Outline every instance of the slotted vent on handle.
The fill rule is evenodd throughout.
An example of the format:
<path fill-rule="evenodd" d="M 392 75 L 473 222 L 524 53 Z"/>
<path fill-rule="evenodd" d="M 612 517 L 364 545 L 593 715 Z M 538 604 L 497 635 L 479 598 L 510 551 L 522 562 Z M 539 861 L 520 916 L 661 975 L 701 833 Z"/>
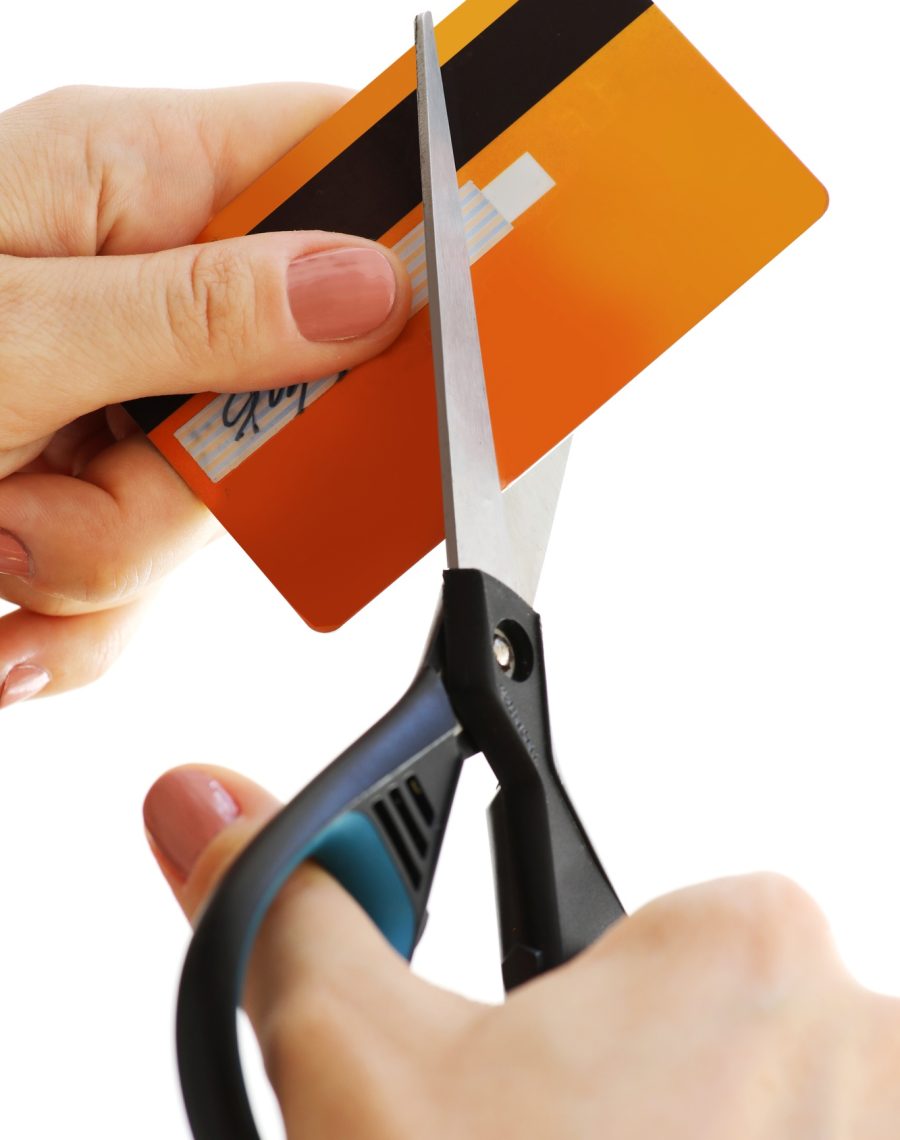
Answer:
<path fill-rule="evenodd" d="M 384 796 L 373 802 L 372 809 L 399 862 L 404 869 L 414 889 L 418 889 L 423 879 L 423 863 L 427 860 L 429 852 L 431 827 L 435 817 L 434 810 L 419 780 L 415 777 L 410 777 L 403 784 L 390 787 Z"/>

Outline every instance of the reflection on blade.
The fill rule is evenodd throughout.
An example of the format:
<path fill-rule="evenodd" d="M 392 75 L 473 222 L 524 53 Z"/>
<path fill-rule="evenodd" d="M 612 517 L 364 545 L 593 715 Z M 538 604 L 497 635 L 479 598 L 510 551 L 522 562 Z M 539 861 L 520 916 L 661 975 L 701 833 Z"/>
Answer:
<path fill-rule="evenodd" d="M 503 498 L 512 550 L 518 566 L 521 597 L 532 604 L 537 591 L 570 448 L 570 436 L 545 456 L 504 491 Z"/>
<path fill-rule="evenodd" d="M 458 196 L 458 183 L 430 12 L 416 17 L 416 49 L 420 148 L 431 325 L 436 387 L 448 566 L 484 570 L 522 594 L 522 587 L 509 539 L 500 488 L 486 393 L 464 226 Z"/>

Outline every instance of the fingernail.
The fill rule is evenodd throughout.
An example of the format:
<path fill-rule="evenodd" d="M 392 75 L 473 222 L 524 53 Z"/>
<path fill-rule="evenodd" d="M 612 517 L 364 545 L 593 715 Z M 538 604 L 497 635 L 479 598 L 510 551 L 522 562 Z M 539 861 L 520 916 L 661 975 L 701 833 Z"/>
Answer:
<path fill-rule="evenodd" d="M 0 529 L 0 573 L 21 576 L 28 576 L 32 569 L 30 556 L 25 546 L 13 535 L 7 531 Z"/>
<path fill-rule="evenodd" d="M 145 826 L 155 845 L 181 876 L 186 879 L 200 855 L 219 832 L 241 814 L 239 806 L 220 782 L 197 770 L 185 769 L 166 773 L 155 783 L 146 796 L 143 812 Z"/>
<path fill-rule="evenodd" d="M 310 255 L 296 260 L 288 266 L 287 279 L 290 306 L 298 328 L 303 336 L 310 341 L 338 341 L 361 336 L 378 328 L 389 317 L 396 295 L 396 282 L 392 265 L 386 256 L 375 248 L 343 248 Z"/>
<path fill-rule="evenodd" d="M 51 678 L 49 672 L 43 668 L 32 664 L 18 664 L 10 670 L 0 686 L 0 708 L 4 708 L 32 697 L 42 690 L 49 682 Z"/>

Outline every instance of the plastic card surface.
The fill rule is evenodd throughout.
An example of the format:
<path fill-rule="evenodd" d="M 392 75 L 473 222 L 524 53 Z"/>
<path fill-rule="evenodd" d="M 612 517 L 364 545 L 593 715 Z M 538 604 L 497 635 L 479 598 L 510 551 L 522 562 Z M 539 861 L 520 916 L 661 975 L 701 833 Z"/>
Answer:
<path fill-rule="evenodd" d="M 653 4 L 643 0 L 468 0 L 436 30 L 455 148 L 499 466 L 504 483 L 515 479 L 817 219 L 828 204 L 824 188 Z M 413 51 L 409 52 L 278 162 L 208 224 L 201 241 L 281 229 L 325 229 L 360 234 L 396 248 L 413 278 L 415 312 L 400 339 L 383 355 L 348 374 L 270 392 L 165 398 L 134 402 L 129 408 L 157 446 L 309 624 L 320 630 L 337 628 L 443 538 L 441 494 L 422 235 Z"/>

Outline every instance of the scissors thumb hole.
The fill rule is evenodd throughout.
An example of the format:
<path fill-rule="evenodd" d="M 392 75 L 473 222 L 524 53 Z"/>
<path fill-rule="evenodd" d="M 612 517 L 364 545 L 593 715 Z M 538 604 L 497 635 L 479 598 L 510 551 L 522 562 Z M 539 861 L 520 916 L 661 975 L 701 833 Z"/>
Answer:
<path fill-rule="evenodd" d="M 279 893 L 262 923 L 250 960 L 244 1003 L 256 1027 L 265 1025 L 276 1006 L 299 984 L 323 983 L 332 975 L 344 985 L 355 976 L 370 996 L 381 988 L 377 979 L 390 978 L 392 1001 L 396 999 L 395 987 L 411 980 L 406 962 L 392 950 L 369 917 L 332 877 L 312 862 L 302 865 Z M 144 824 L 153 855 L 187 918 L 194 924 L 224 873 L 245 846 L 281 806 L 275 797 L 246 777 L 223 767 L 191 765 L 169 770 L 153 784 L 144 802 Z"/>

